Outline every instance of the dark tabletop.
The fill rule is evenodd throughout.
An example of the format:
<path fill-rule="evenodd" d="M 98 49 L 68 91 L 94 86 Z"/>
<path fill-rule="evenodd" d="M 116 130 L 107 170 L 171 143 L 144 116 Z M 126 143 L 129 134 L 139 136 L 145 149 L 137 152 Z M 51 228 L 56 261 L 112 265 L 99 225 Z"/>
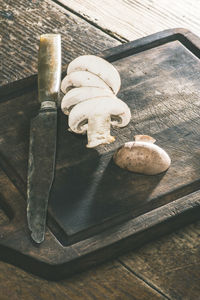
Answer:
<path fill-rule="evenodd" d="M 51 282 L 40 278 L 4 262 L 0 262 L 0 300 L 15 299 L 131 299 L 175 299 L 196 300 L 200 299 L 200 222 L 196 222 L 168 235 L 147 244 L 136 250 L 129 252 L 125 255 L 67 279 L 56 282 Z M 96 54 L 106 49 L 120 44 L 124 39 L 100 27 L 98 20 L 88 18 L 73 9 L 64 7 L 50 0 L 41 1 L 35 0 L 6 0 L 0 4 L 0 14 L 2 33 L 2 55 L 1 60 L 2 64 L 1 81 L 2 86 L 36 73 L 37 69 L 37 51 L 39 35 L 45 32 L 57 32 L 62 34 L 63 64 L 67 63 L 75 57 L 85 53 Z M 0 208 L 0 225 L 8 221 Z"/>

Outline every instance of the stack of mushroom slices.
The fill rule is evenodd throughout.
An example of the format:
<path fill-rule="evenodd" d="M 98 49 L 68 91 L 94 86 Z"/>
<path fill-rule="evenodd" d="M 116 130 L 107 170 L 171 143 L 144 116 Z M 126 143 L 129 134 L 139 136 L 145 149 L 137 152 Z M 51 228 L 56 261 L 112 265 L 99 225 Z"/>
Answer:
<path fill-rule="evenodd" d="M 79 134 L 87 134 L 88 142 L 87 147 L 90 148 L 95 147 L 101 144 L 107 144 L 114 142 L 115 138 L 110 133 L 110 125 L 117 127 L 123 127 L 127 125 L 131 118 L 130 108 L 121 100 L 116 97 L 121 85 L 120 75 L 113 65 L 101 58 L 93 55 L 83 55 L 75 59 L 68 65 L 66 77 L 62 80 L 61 89 L 65 95 L 62 100 L 61 104 L 61 108 L 64 114 L 69 115 L 68 120 L 69 130 Z"/>

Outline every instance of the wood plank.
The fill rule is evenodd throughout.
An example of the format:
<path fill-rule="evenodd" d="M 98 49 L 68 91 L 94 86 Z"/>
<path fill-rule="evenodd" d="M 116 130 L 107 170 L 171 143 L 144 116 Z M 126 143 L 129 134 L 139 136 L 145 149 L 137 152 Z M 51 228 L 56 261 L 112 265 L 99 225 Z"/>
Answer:
<path fill-rule="evenodd" d="M 183 27 L 188 29 L 200 36 L 200 20 L 199 16 L 200 6 L 200 2 L 193 0 L 181 0 L 177 1 L 169 0 L 145 0 L 141 1 L 133 0 L 111 0 L 113 1 L 102 0 L 100 5 L 99 0 L 56 0 L 73 11 L 75 11 L 85 19 L 97 25 L 110 34 L 121 39 L 122 41 L 133 40 L 168 28 Z"/>
<path fill-rule="evenodd" d="M 60 279 L 75 272 L 79 272 L 85 269 L 108 259 L 112 259 L 122 253 L 126 252 L 134 247 L 139 247 L 153 238 L 151 237 L 159 236 L 181 226 L 182 222 L 187 222 L 199 216 L 199 192 L 196 192 L 191 195 L 184 197 L 173 202 L 165 207 L 160 208 L 142 216 L 126 222 L 122 225 L 114 226 L 103 232 L 93 237 L 67 247 L 63 247 L 47 228 L 46 237 L 45 241 L 39 247 L 31 242 L 26 223 L 26 213 L 25 202 L 15 187 L 7 177 L 4 172 L 1 172 L 1 192 L 11 210 L 15 212 L 10 223 L 6 226 L 1 226 L 0 255 L 1 260 L 9 262 L 41 277 L 56 280 Z"/>
<path fill-rule="evenodd" d="M 73 234 L 82 238 L 85 231 L 102 230 L 101 225 L 106 226 L 106 221 L 111 226 L 114 222 L 118 222 L 124 213 L 130 212 L 132 218 L 173 200 L 181 196 L 179 192 L 185 190 L 184 195 L 192 191 L 187 190 L 190 186 L 193 190 L 200 188 L 200 168 L 197 167 L 199 160 L 198 154 L 200 145 L 197 141 L 200 133 L 200 115 L 198 111 L 200 105 L 199 96 L 199 78 L 200 63 L 179 42 L 175 41 L 137 54 L 120 59 L 113 62 L 121 74 L 122 85 L 119 97 L 128 103 L 132 114 L 131 122 L 126 128 L 113 130 L 116 142 L 112 144 L 98 147 L 94 150 L 85 149 L 84 144 L 86 138 L 80 138 L 66 132 L 66 119 L 60 117 L 58 140 L 57 161 L 57 170 L 55 180 L 50 199 L 49 206 L 53 215 L 67 235 L 67 242 Z M 115 150 L 125 142 L 131 140 L 136 133 L 141 134 L 147 134 L 156 138 L 159 145 L 167 151 L 172 159 L 172 164 L 168 172 L 159 176 L 143 176 L 129 173 L 116 167 L 113 163 L 112 156 Z M 87 171 L 87 177 L 83 176 Z"/>
<path fill-rule="evenodd" d="M 127 268 L 154 287 L 158 287 L 161 291 L 171 299 L 191 300 L 195 299 L 199 299 L 200 291 L 200 286 L 199 282 L 200 274 L 200 238 L 199 240 L 200 232 L 200 222 L 197 222 L 178 231 L 149 244 L 139 250 L 132 252 L 127 255 L 120 258 L 120 260 Z"/>
<path fill-rule="evenodd" d="M 1 300 L 28 300 L 46 300 L 44 299 L 53 300 L 57 299 L 64 300 L 100 300 L 104 299 L 111 300 L 121 299 L 132 300 L 147 300 L 151 299 L 158 300 L 168 299 L 166 297 L 149 286 L 142 280 L 130 272 L 119 263 L 115 261 L 100 267 L 96 268 L 73 277 L 67 280 L 63 280 L 59 282 L 49 282 L 32 275 L 6 263 L 0 262 L 0 284 Z"/>
<path fill-rule="evenodd" d="M 41 1 L 17 0 L 8 0 L 0 2 L 1 35 L 1 57 L 2 71 L 0 77 L 0 81 L 1 85 L 29 76 L 37 72 L 37 59 L 39 35 L 45 33 L 53 32 L 62 34 L 62 55 L 63 65 L 79 55 L 89 53 L 95 54 L 105 49 L 119 44 L 119 42 L 109 36 L 80 18 L 66 10 L 49 0 Z"/>
<path fill-rule="evenodd" d="M 65 240 L 71 243 L 74 235 L 77 241 L 100 231 L 119 222 L 120 217 L 126 219 L 123 214 L 130 214 L 132 218 L 170 202 L 199 188 L 199 179 L 200 171 L 198 163 L 200 117 L 198 109 L 200 104 L 199 99 L 199 75 L 200 63 L 180 42 L 176 41 L 117 60 L 113 63 L 120 72 L 122 80 L 122 86 L 119 97 L 128 103 L 132 113 L 132 119 L 129 125 L 125 128 L 112 131 L 117 138 L 115 143 L 93 149 L 85 148 L 86 138 L 67 132 L 67 118 L 61 113 L 59 114 L 58 131 L 58 140 L 55 182 L 50 196 L 49 207 L 52 215 L 66 235 Z M 9 162 L 22 179 L 26 183 L 27 170 L 29 127 L 30 119 L 37 111 L 37 97 L 34 91 L 1 103 L 0 130 L 3 140 L 0 150 L 5 160 Z M 172 159 L 172 164 L 167 173 L 156 176 L 143 176 L 136 174 L 132 174 L 120 169 L 113 164 L 112 159 L 113 152 L 122 144 L 133 139 L 134 134 L 145 134 L 152 135 L 158 140 L 158 144 L 168 152 Z M 95 189 L 93 179 L 94 175 L 96 183 Z M 83 176 L 87 171 L 88 177 Z"/>
<path fill-rule="evenodd" d="M 177 40 L 130 56 L 130 46 L 128 44 L 129 56 L 123 55 L 114 61 L 122 76 L 122 99 L 128 102 L 133 112 L 134 117 L 128 128 L 122 129 L 115 144 L 101 147 L 94 151 L 85 148 L 85 138 L 74 134 L 66 133 L 66 122 L 64 114 L 59 114 L 59 129 L 57 163 L 57 170 L 61 175 L 61 188 L 57 185 L 57 195 L 55 199 L 55 209 L 50 202 L 53 217 L 57 210 L 62 208 L 63 217 L 70 220 L 71 231 L 75 231 L 76 238 L 77 224 L 82 226 L 78 227 L 79 234 L 78 240 L 72 240 L 68 243 L 70 233 L 67 228 L 67 244 L 60 245 L 53 235 L 48 231 L 45 241 L 38 250 L 30 242 L 25 221 L 26 215 L 24 205 L 21 211 L 21 218 L 23 225 L 18 231 L 2 238 L 3 258 L 42 276 L 65 276 L 72 272 L 76 272 L 104 259 L 112 257 L 130 248 L 133 241 L 137 247 L 155 235 L 157 236 L 197 216 L 199 211 L 199 191 L 181 199 L 175 200 L 199 188 L 199 142 L 198 138 L 199 106 L 199 61 Z M 0 149 L 5 162 L 4 170 L 7 170 L 6 163 L 10 164 L 25 183 L 26 177 L 26 166 L 28 151 L 29 124 L 31 115 L 37 111 L 36 91 L 30 91 L 22 95 L 1 103 L 2 143 Z M 158 137 L 159 142 L 170 154 L 173 160 L 170 170 L 165 174 L 153 177 L 131 174 L 119 169 L 107 160 L 112 152 L 123 142 L 131 138 L 135 131 L 139 133 L 146 133 Z M 67 185 L 67 190 L 64 196 L 69 195 L 70 188 L 66 182 L 77 189 L 77 182 L 85 178 L 84 174 L 90 164 L 84 164 L 90 158 L 95 169 L 98 162 L 97 156 L 106 155 L 106 168 L 98 183 L 103 186 L 102 191 L 91 200 L 92 205 L 88 205 L 87 198 L 83 201 L 76 200 L 81 208 L 79 212 L 72 196 L 62 203 L 61 192 Z M 95 230 L 86 237 L 82 234 L 85 224 L 71 221 L 69 213 L 74 217 L 88 221 L 89 227 Z M 68 171 L 69 176 L 79 179 L 73 185 L 63 170 L 70 166 L 75 168 L 74 172 Z M 5 247 L 13 248 L 17 251 L 16 255 L 22 259 L 13 261 L 12 251 L 6 252 Z M 108 190 L 108 182 L 112 182 L 113 189 L 109 188 L 109 196 L 102 193 Z M 79 162 L 83 162 L 82 173 L 77 170 Z M 119 225 L 113 223 L 113 213 Z M 64 202 L 71 206 L 66 208 Z M 78 188 L 86 186 L 78 184 Z M 104 222 L 111 218 L 110 223 Z M 84 197 L 84 191 L 79 194 Z M 164 204 L 171 202 L 165 208 Z M 99 225 L 100 231 L 95 231 Z M 62 220 L 58 219 L 60 225 Z M 159 205 L 160 209 L 155 210 Z M 126 47 L 122 45 L 120 49 Z M 47 265 L 42 265 L 41 261 Z"/>
<path fill-rule="evenodd" d="M 70 279 L 57 282 L 50 282 L 34 276 L 15 267 L 2 262 L 0 264 L 0 293 L 5 296 L 1 300 L 7 300 L 11 298 L 14 300 L 23 299 L 55 299 L 55 297 L 61 299 L 92 299 L 118 299 L 170 299 L 198 299 L 198 297 L 190 298 L 178 297 L 179 290 L 182 284 L 187 285 L 188 278 L 182 271 L 191 266 L 191 268 L 187 271 L 191 274 L 189 280 L 192 290 L 189 294 L 198 295 L 199 290 L 198 277 L 199 279 L 198 256 L 199 242 L 198 237 L 200 230 L 200 222 L 194 235 L 195 229 L 192 225 L 191 230 L 187 232 L 187 243 L 185 244 L 185 235 L 181 233 L 172 240 L 169 236 L 142 249 L 125 257 L 126 261 L 123 261 L 124 257 L 118 262 L 114 261 L 110 263 L 75 276 Z M 166 275 L 169 280 L 176 281 L 176 277 L 171 278 L 171 273 L 164 270 L 162 277 L 160 273 L 166 266 L 166 260 L 168 266 L 173 270 L 173 265 L 178 266 L 176 271 L 180 268 L 182 273 L 178 274 L 178 289 L 176 289 L 176 283 L 173 282 L 172 291 L 177 297 L 169 297 L 167 292 L 162 285 L 166 280 Z M 19 197 L 13 186 L 1 171 L 1 190 L 7 198 L 12 199 L 12 205 L 16 203 L 15 199 Z M 143 277 L 143 268 L 147 269 L 144 264 L 148 265 L 149 275 L 147 272 Z M 135 265 L 140 267 L 142 270 L 135 270 Z M 183 266 L 186 260 L 188 266 Z M 158 282 L 159 277 L 164 282 Z M 130 230 L 136 226 L 129 226 Z M 144 228 L 146 223 L 143 218 Z M 50 246 L 47 250 L 51 252 Z M 163 255 L 163 262 L 160 261 Z M 130 247 L 130 242 L 126 245 Z M 129 267 L 132 262 L 132 268 Z M 19 239 L 15 240 L 19 243 Z M 158 259 L 158 267 L 156 264 Z M 175 240 L 175 247 L 173 244 Z"/>
<path fill-rule="evenodd" d="M 1 271 L 2 278 L 1 282 L 0 287 L 2 287 L 3 286 L 2 291 L 3 291 L 2 295 L 6 295 L 7 292 L 10 296 L 11 297 L 6 298 L 6 300 L 11 298 L 14 299 L 19 299 L 19 297 L 24 297 L 25 300 L 28 297 L 39 298 L 37 297 L 40 293 L 41 297 L 42 300 L 44 296 L 41 283 L 45 282 L 44 281 L 38 278 L 37 285 L 35 280 L 31 277 L 28 286 L 24 286 L 22 282 L 26 285 L 26 279 L 29 274 L 9 265 L 2 263 L 1 264 L 5 265 L 5 268 L 2 268 Z M 78 294 L 77 299 L 80 299 L 80 297 L 83 297 L 83 294 L 86 287 L 81 285 L 81 281 L 79 282 L 78 280 L 78 286 L 76 292 L 77 296 Z M 59 296 L 59 291 L 55 289 L 54 290 L 55 293 L 47 293 L 50 285 L 45 281 L 46 285 L 45 283 L 44 293 L 46 293 L 50 296 L 48 298 L 52 297 L 52 294 L 54 295 L 54 300 L 57 295 L 57 292 Z M 188 255 L 186 258 L 194 253 L 193 248 L 193 244 L 195 247 L 196 243 L 194 240 L 190 240 L 191 244 L 190 248 L 188 245 Z M 181 238 L 183 238 L 183 244 L 184 242 L 184 231 L 179 232 L 181 233 L 178 232 L 176 237 L 174 238 L 178 240 Z M 30 296 L 30 291 L 32 287 L 32 285 L 36 285 L 36 289 L 40 290 L 38 291 L 40 292 L 36 292 L 36 297 L 34 293 Z M 118 280 L 120 281 L 116 280 L 118 273 L 116 273 L 116 278 L 115 278 L 114 282 L 115 288 L 118 287 L 122 280 L 120 276 Z M 199 276 L 198 269 L 197 272 L 193 273 L 193 280 L 198 283 Z M 171 252 L 171 255 L 170 262 L 176 259 L 177 260 L 179 261 L 179 257 L 175 256 L 175 253 Z M 26 66 L 30 65 L 28 72 L 33 66 L 29 64 L 31 63 L 31 59 L 26 58 L 27 64 Z M 13 80 L 13 74 L 14 73 L 10 72 L 10 75 L 7 76 L 6 80 Z M 18 51 L 17 47 L 15 47 L 13 52 L 8 52 L 12 55 L 16 55 L 17 51 Z M 6 276 L 10 281 L 6 281 L 8 285 L 8 288 L 6 288 L 6 284 L 5 282 L 2 286 L 2 282 L 4 282 Z M 149 267 L 153 267 L 153 260 L 152 262 L 150 258 L 148 261 Z M 23 274 L 18 282 L 17 279 L 16 279 L 20 272 Z M 7 17 L 12 21 L 12 13 L 10 17 L 9 16 L 9 10 L 7 13 Z M 17 41 L 15 41 L 15 43 L 10 43 L 10 49 L 11 49 Z M 144 253 L 140 255 L 143 256 L 143 260 L 145 260 L 146 255 L 144 251 Z M 23 68 L 24 75 L 24 77 L 27 71 L 27 68 Z M 75 286 L 77 277 L 73 277 L 74 285 Z M 191 232 L 188 233 L 188 235 L 192 235 L 193 234 L 193 230 L 191 227 Z M 187 285 L 187 278 L 184 278 L 184 284 Z M 15 277 L 16 281 L 12 284 L 12 278 Z M 17 63 L 15 64 L 22 64 L 21 60 L 15 62 Z M 176 293 L 176 286 L 174 283 L 173 287 L 175 291 L 174 293 Z M 63 296 L 63 299 L 67 299 L 67 293 Z M 7 270 L 10 266 L 11 270 L 7 273 L 6 272 L 6 268 Z M 182 274 L 186 274 L 185 273 L 185 269 L 183 268 L 182 268 Z M 117 299 L 118 295 L 116 293 L 113 299 Z M 196 258 L 198 259 L 199 255 L 195 251 Z M 163 247 L 162 252 L 166 253 L 166 249 L 164 248 Z M 27 21 L 24 26 L 30 26 Z M 151 278 L 153 273 L 149 273 L 149 278 Z M 10 294 L 13 289 L 14 287 L 14 293 L 15 294 Z M 198 299 L 198 295 L 196 292 L 196 297 L 193 299 Z M 153 244 L 152 248 L 153 247 L 157 247 L 157 244 Z M 179 286 L 178 284 L 179 289 L 181 288 L 181 284 L 179 281 Z M 8 8 L 12 10 L 12 6 L 7 6 Z M 182 251 L 180 248 L 179 250 L 184 252 L 184 247 L 182 247 Z M 157 270 L 157 277 L 161 275 L 159 273 Z M 88 282 L 90 282 L 91 278 L 89 276 L 88 278 Z M 85 299 L 91 299 L 89 298 L 87 297 L 92 297 L 87 295 Z M 110 293 L 108 299 L 112 299 Z M 126 299 L 124 295 L 124 293 L 121 298 Z M 8 275 L 8 277 L 6 275 L 4 278 L 3 274 L 9 274 Z M 28 1 L 26 1 L 26 5 L 29 5 Z M 168 248 L 173 250 L 173 246 Z M 31 53 L 30 49 L 26 49 L 28 50 L 30 54 Z M 197 285 L 195 289 L 199 290 Z M 102 299 L 102 295 L 98 297 L 101 297 L 98 299 Z M 95 294 L 91 296 L 93 297 L 94 300 Z M 173 3 L 173 6 L 174 5 L 179 2 L 175 2 L 177 3 Z M 23 38 L 22 33 L 20 37 L 21 38 Z M 192 278 L 190 278 L 189 282 L 191 282 Z M 99 272 L 99 269 L 97 269 L 96 272 Z M 187 299 L 187 300 L 193 298 L 184 298 Z M 36 1 L 31 1 L 36 3 L 38 2 Z M 59 289 L 61 290 L 64 288 L 62 287 Z M 15 77 L 17 78 L 21 78 L 20 75 L 19 77 Z M 8 24 L 11 24 L 11 22 L 8 22 Z M 13 28 L 15 24 L 13 22 Z M 158 31 L 157 27 L 155 31 Z M 139 38 L 142 35 L 138 35 Z M 163 242 L 166 239 L 162 239 Z M 184 275 L 182 275 L 181 279 L 182 277 L 183 279 Z M 124 286 L 124 289 L 126 289 L 126 286 Z M 138 299 L 142 299 L 139 296 Z M 108 282 L 109 278 L 105 278 L 107 279 Z M 16 56 L 16 60 L 19 60 L 17 58 Z M 64 287 L 65 285 L 65 280 L 64 282 Z M 150 297 L 146 299 L 151 299 Z M 148 29 L 148 26 L 145 28 Z M 26 53 L 23 54 L 26 56 Z M 14 295 L 15 298 L 13 298 L 13 295 Z M 21 11 L 21 15 L 22 17 L 22 13 Z M 33 70 L 32 68 L 33 72 L 36 72 Z M 190 286 L 194 287 L 194 285 Z M 152 299 L 156 299 L 155 297 Z M 72 298 L 72 299 L 76 299 L 76 298 Z M 19 75 L 22 74 L 21 72 Z M 145 248 L 142 249 L 146 249 L 146 246 Z M 130 299 L 133 299 L 133 295 L 132 298 Z M 198 10 L 195 11 L 198 12 Z M 29 45 L 31 45 L 30 42 Z M 167 276 L 166 273 L 165 276 Z M 95 293 L 95 291 L 92 292 Z M 9 60 L 8 63 L 10 62 Z M 5 68 L 4 71 L 5 73 Z M 164 282 L 164 277 L 163 280 Z"/>

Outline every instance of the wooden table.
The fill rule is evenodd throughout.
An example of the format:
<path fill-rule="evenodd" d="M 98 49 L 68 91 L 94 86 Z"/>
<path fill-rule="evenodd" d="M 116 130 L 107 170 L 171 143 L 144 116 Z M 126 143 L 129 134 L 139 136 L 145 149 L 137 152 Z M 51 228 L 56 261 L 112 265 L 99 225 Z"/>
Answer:
<path fill-rule="evenodd" d="M 89 53 L 95 54 L 126 41 L 131 40 L 164 29 L 171 27 L 185 26 L 200 34 L 200 25 L 199 20 L 194 18 L 198 16 L 198 3 L 194 1 L 177 1 L 175 7 L 173 1 L 142 1 L 142 4 L 136 1 L 103 1 L 99 8 L 98 1 L 81 1 L 67 0 L 54 1 L 46 0 L 42 2 L 37 0 L 8 0 L 1 3 L 0 16 L 2 23 L 2 62 L 1 85 L 7 84 L 35 73 L 37 68 L 37 45 L 39 34 L 46 32 L 58 32 L 62 34 L 63 46 L 63 62 L 66 63 L 80 54 Z M 165 236 L 119 258 L 65 280 L 57 282 L 50 282 L 30 274 L 4 262 L 0 262 L 0 300 L 15 299 L 126 299 L 183 299 L 187 300 L 200 299 L 200 243 L 199 239 L 200 231 L 200 221 L 169 235 Z M 7 222 L 6 217 L 0 209 L 0 224 Z"/>

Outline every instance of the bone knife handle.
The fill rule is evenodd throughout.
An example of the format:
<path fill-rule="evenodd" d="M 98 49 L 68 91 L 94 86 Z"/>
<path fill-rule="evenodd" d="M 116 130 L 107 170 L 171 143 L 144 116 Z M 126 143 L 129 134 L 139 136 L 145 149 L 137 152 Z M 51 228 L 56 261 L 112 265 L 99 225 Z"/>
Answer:
<path fill-rule="evenodd" d="M 40 40 L 38 56 L 38 99 L 40 103 L 47 101 L 57 102 L 59 94 L 60 89 L 61 73 L 61 38 L 60 34 L 44 34 L 40 36 Z"/>

